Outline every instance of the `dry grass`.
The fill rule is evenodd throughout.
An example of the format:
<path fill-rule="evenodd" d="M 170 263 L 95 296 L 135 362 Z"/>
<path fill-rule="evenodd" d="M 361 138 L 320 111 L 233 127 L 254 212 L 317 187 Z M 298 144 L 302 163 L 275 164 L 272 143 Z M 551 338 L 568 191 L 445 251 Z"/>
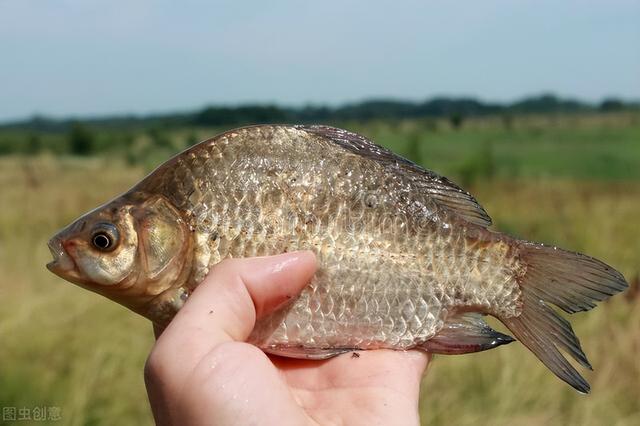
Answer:
<path fill-rule="evenodd" d="M 76 216 L 118 194 L 142 176 L 143 172 L 109 160 L 60 160 L 44 156 L 36 159 L 0 158 L 0 301 L 0 406 L 61 406 L 64 424 L 151 424 L 142 377 L 143 362 L 152 342 L 149 323 L 121 307 L 59 279 L 43 268 L 50 256 L 45 244 L 49 236 Z M 592 312 L 574 315 L 572 320 L 596 371 L 586 375 L 594 387 L 590 396 L 581 396 L 555 378 L 519 343 L 480 354 L 436 358 L 424 382 L 421 408 L 425 424 L 536 424 L 625 425 L 640 424 L 640 363 L 636 360 L 640 351 L 640 301 L 629 302 L 621 296 Z M 621 270 L 629 278 L 640 269 L 640 230 L 637 219 L 640 208 L 640 185 L 636 183 L 592 183 L 567 180 L 530 180 L 517 182 L 495 181 L 475 184 L 474 192 L 494 218 L 497 228 L 519 236 L 552 243 L 598 256 Z"/>
<path fill-rule="evenodd" d="M 579 394 L 553 376 L 534 356 L 518 343 L 480 354 L 437 358 L 423 383 L 422 406 L 423 418 L 426 424 L 508 424 L 531 425 L 543 424 L 574 425 L 640 425 L 640 363 L 637 356 L 640 349 L 640 299 L 628 300 L 619 296 L 590 312 L 572 315 L 570 319 L 594 368 L 595 372 L 581 371 L 592 385 L 592 393 L 587 396 Z M 640 264 L 640 229 L 637 222 L 640 209 L 640 186 L 637 182 L 623 183 L 607 183 L 541 180 L 476 185 L 474 192 L 495 220 L 495 228 L 523 238 L 556 244 L 565 248 L 582 251 L 606 261 L 623 272 L 628 279 L 637 275 Z"/>

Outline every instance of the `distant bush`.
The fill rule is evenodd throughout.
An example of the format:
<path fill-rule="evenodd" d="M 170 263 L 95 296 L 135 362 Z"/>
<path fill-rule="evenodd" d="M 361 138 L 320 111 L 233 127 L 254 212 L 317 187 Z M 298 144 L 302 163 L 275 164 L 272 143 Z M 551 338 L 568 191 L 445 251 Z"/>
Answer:
<path fill-rule="evenodd" d="M 563 99 L 551 94 L 541 94 L 543 95 L 529 97 L 516 102 L 510 105 L 509 108 L 512 112 L 523 113 L 556 113 L 579 112 L 591 110 L 594 108 L 590 105 L 574 99 Z"/>
<path fill-rule="evenodd" d="M 149 137 L 153 146 L 160 148 L 173 149 L 174 147 L 171 139 L 167 135 L 167 131 L 162 131 L 156 128 L 151 128 L 148 132 Z"/>
<path fill-rule="evenodd" d="M 609 98 L 604 100 L 603 100 L 599 106 L 599 109 L 604 112 L 620 111 L 624 109 L 625 109 L 625 104 L 621 100 L 613 98 Z"/>
<path fill-rule="evenodd" d="M 83 156 L 89 155 L 94 152 L 95 144 L 95 138 L 92 132 L 81 123 L 75 122 L 71 127 L 69 135 L 69 145 L 70 153 Z"/>
<path fill-rule="evenodd" d="M 285 110 L 276 106 L 271 106 L 247 105 L 249 106 L 231 107 L 209 107 L 196 114 L 194 118 L 194 124 L 201 125 L 217 126 L 228 125 L 236 125 L 270 123 L 283 123 L 287 121 L 288 116 Z"/>
<path fill-rule="evenodd" d="M 15 148 L 14 149 L 14 144 L 10 143 L 12 142 L 6 138 L 0 138 L 0 155 L 5 155 L 14 152 Z"/>
<path fill-rule="evenodd" d="M 458 129 L 462 127 L 464 121 L 464 117 L 462 114 L 458 113 L 454 113 L 450 115 L 449 120 L 452 127 L 453 128 L 457 130 Z"/>

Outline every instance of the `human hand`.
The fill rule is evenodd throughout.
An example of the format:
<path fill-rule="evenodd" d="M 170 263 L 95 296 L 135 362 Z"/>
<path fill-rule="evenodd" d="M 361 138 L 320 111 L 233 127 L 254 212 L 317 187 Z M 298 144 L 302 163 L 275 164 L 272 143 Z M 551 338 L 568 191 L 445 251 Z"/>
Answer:
<path fill-rule="evenodd" d="M 349 352 L 324 361 L 297 360 L 267 355 L 254 346 L 244 342 L 252 331 L 255 321 L 283 305 L 306 286 L 316 270 L 315 256 L 310 252 L 295 252 L 271 257 L 226 260 L 215 266 L 206 279 L 201 283 L 156 342 L 145 367 L 145 380 L 152 409 L 157 425 L 199 425 L 206 424 L 227 425 L 250 424 L 280 425 L 327 424 L 362 424 L 407 425 L 419 423 L 418 404 L 420 381 L 428 362 L 428 355 L 418 351 L 375 350 L 358 352 L 358 358 Z"/>

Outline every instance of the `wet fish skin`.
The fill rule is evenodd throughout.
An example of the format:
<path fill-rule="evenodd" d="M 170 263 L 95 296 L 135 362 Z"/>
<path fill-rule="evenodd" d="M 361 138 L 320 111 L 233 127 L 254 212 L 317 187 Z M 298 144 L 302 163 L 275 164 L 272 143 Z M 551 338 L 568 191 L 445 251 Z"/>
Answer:
<path fill-rule="evenodd" d="M 283 351 L 289 346 L 332 348 L 371 348 L 384 347 L 409 348 L 432 337 L 441 327 L 449 311 L 456 309 L 463 298 L 475 305 L 515 312 L 517 285 L 513 281 L 510 287 L 482 288 L 511 277 L 498 257 L 506 255 L 507 245 L 463 252 L 452 242 L 474 232 L 479 236 L 483 231 L 461 223 L 459 227 L 449 226 L 456 218 L 420 193 L 415 194 L 423 201 L 417 210 L 412 198 L 401 199 L 399 191 L 408 191 L 406 182 L 393 175 L 382 187 L 378 180 L 381 166 L 377 162 L 354 155 L 344 157 L 343 148 L 321 138 L 301 138 L 302 130 L 282 128 L 252 129 L 201 146 L 201 150 L 179 158 L 167 169 L 165 177 L 153 176 L 152 188 L 140 185 L 146 192 L 163 192 L 176 207 L 190 213 L 196 240 L 209 241 L 214 233 L 217 240 L 197 249 L 193 284 L 199 282 L 213 264 L 228 256 L 239 257 L 262 255 L 290 250 L 311 249 L 317 252 L 321 269 L 314 281 L 289 310 L 280 312 L 258 324 L 252 338 L 253 343 L 276 352 Z M 485 280 L 476 286 L 466 286 L 467 276 L 475 267 L 477 275 L 505 275 L 498 280 Z M 379 292 L 378 297 L 370 299 L 371 292 Z M 429 281 L 433 284 L 425 288 L 424 281 Z M 455 259 L 467 259 L 467 265 Z M 485 238 L 493 236 L 484 230 Z"/>
<path fill-rule="evenodd" d="M 75 269 L 56 273 L 121 303 L 161 326 L 166 325 L 213 265 L 228 257 L 260 256 L 308 248 L 316 253 L 320 267 L 310 285 L 289 305 L 258 322 L 249 340 L 269 352 L 292 357 L 323 358 L 354 349 L 408 349 L 416 347 L 438 353 L 464 353 L 488 349 L 514 340 L 489 328 L 479 314 L 495 315 L 558 376 L 585 393 L 589 385 L 557 351 L 560 347 L 585 366 L 590 366 L 569 324 L 546 306 L 545 300 L 569 312 L 590 309 L 596 302 L 624 289 L 626 282 L 617 271 L 587 256 L 522 241 L 488 230 L 490 218 L 474 198 L 450 181 L 409 162 L 353 133 L 321 126 L 257 126 L 230 131 L 194 147 L 168 161 L 124 195 L 85 216 L 53 238 L 51 245 L 59 260 L 73 257 Z M 92 228 L 101 223 L 115 223 L 123 241 L 137 241 L 137 254 L 120 253 L 121 246 L 110 252 L 98 254 L 90 244 Z M 569 282 L 564 288 L 557 284 L 559 278 Z M 91 265 L 102 264 L 97 273 Z"/>

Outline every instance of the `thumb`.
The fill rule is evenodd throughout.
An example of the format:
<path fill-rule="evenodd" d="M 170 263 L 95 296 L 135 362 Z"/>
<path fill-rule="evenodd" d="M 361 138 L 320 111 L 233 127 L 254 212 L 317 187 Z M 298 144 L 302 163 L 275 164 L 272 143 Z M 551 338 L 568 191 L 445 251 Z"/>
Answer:
<path fill-rule="evenodd" d="M 257 319 L 275 310 L 297 295 L 309 282 L 316 270 L 316 263 L 314 254 L 308 250 L 267 257 L 225 260 L 213 268 L 205 279 L 196 289 L 159 338 L 147 362 L 147 368 L 152 368 L 156 373 L 161 372 L 165 380 L 179 382 L 186 378 L 202 357 L 219 344 L 230 341 L 244 341 L 249 336 Z"/>
<path fill-rule="evenodd" d="M 316 270 L 315 255 L 309 251 L 302 251 L 267 257 L 240 259 L 228 259 L 215 266 L 204 280 L 196 289 L 168 327 L 167 332 L 171 328 L 179 328 L 182 335 L 189 329 L 198 329 L 210 335 L 209 341 L 218 344 L 228 340 L 243 341 L 248 337 L 252 330 L 256 320 L 277 309 L 299 293 L 309 282 Z"/>

